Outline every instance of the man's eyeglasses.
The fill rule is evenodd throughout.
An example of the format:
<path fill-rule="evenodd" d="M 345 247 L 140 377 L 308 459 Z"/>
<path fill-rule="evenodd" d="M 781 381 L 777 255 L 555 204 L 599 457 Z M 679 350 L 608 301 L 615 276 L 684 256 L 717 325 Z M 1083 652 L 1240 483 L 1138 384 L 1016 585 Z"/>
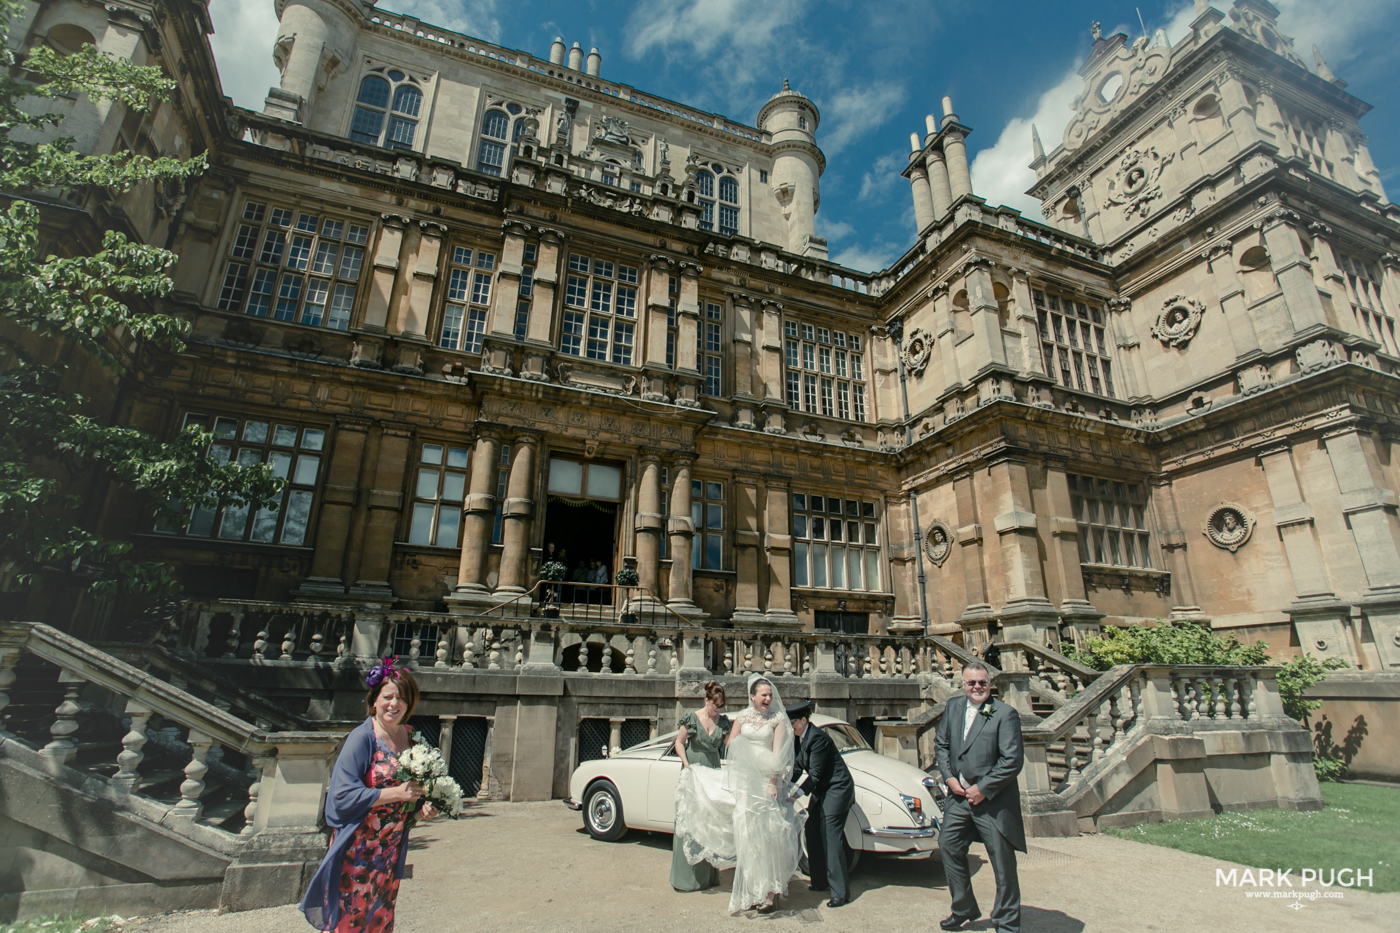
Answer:
<path fill-rule="evenodd" d="M 989 681 L 985 680 L 964 680 L 964 685 L 971 687 L 986 687 L 989 685 Z"/>

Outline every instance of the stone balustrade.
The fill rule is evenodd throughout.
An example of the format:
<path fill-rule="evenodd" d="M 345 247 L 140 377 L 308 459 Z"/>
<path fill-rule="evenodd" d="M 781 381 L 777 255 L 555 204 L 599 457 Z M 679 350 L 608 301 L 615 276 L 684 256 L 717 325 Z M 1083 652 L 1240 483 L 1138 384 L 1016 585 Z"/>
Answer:
<path fill-rule="evenodd" d="M 226 861 L 218 903 L 199 905 L 245 907 L 287 903 L 303 885 L 304 866 L 318 864 L 325 842 L 318 825 L 329 774 L 344 726 L 326 723 L 336 731 L 265 731 L 182 689 L 178 679 L 165 680 L 46 625 L 6 621 L 0 624 L 0 719 L 5 734 L 0 762 L 18 772 L 50 777 L 58 788 L 81 787 L 84 805 L 106 808 L 136 826 L 161 827 L 162 839 L 177 847 L 183 839 L 205 856 L 212 852 Z M 22 711 L 27 722 L 35 711 L 12 703 L 12 698 L 46 694 L 40 679 L 56 680 L 62 696 L 47 730 L 49 741 L 37 748 L 40 737 L 14 734 L 21 725 L 12 714 Z M 206 789 L 214 778 L 235 794 L 233 817 L 206 818 Z M 166 757 L 183 755 L 183 764 L 174 776 L 148 774 L 147 760 L 153 747 Z M 179 787 L 176 799 L 147 797 L 148 779 Z"/>

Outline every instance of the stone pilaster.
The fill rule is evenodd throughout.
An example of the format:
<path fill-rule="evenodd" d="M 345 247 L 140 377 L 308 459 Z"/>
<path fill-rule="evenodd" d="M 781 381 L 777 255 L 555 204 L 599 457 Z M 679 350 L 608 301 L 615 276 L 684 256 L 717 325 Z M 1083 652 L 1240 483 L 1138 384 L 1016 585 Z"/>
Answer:
<path fill-rule="evenodd" d="M 401 252 L 404 247 L 404 234 L 410 220 L 406 217 L 390 213 L 381 214 L 381 222 L 370 273 L 367 299 L 363 325 L 364 329 L 383 333 L 387 331 L 389 313 L 401 263 Z"/>
<path fill-rule="evenodd" d="M 1045 464 L 1046 478 L 1046 522 L 1050 536 L 1047 542 L 1047 570 L 1053 582 L 1049 588 L 1059 594 L 1061 620 L 1070 625 L 1080 640 L 1097 632 L 1103 613 L 1098 612 L 1088 599 L 1082 575 L 1078 523 L 1074 517 L 1065 466 L 1060 460 L 1048 460 Z"/>
<path fill-rule="evenodd" d="M 527 343 L 553 348 L 555 298 L 558 288 L 563 249 L 563 236 L 559 231 L 542 227 L 537 230 L 540 237 L 531 297 L 531 303 L 527 331 Z"/>
<path fill-rule="evenodd" d="M 1006 357 L 998 305 L 995 298 L 991 276 L 991 262 L 983 257 L 972 257 L 964 266 L 964 286 L 967 292 L 969 319 L 973 333 L 973 347 L 974 373 L 979 374 L 988 367 L 993 365 L 1006 366 Z"/>
<path fill-rule="evenodd" d="M 1236 273 L 1233 252 L 1230 243 L 1222 243 L 1203 253 L 1215 287 L 1217 299 L 1223 311 L 1236 359 L 1247 358 L 1259 353 L 1259 343 L 1248 308 L 1245 290 Z"/>
<path fill-rule="evenodd" d="M 446 226 L 438 222 L 420 221 L 418 243 L 414 258 L 411 278 L 407 284 L 408 292 L 406 300 L 401 304 L 396 331 L 404 338 L 427 341 L 426 332 L 431 311 L 443 238 L 447 232 Z"/>
<path fill-rule="evenodd" d="M 1299 234 L 1292 224 L 1299 219 L 1295 213 L 1280 207 L 1264 220 L 1262 232 L 1274 275 L 1283 293 L 1287 309 L 1295 335 L 1327 324 L 1326 316 L 1314 279 L 1310 262 L 1302 247 Z"/>
<path fill-rule="evenodd" d="M 964 585 L 967 603 L 958 621 L 964 628 L 968 645 L 979 648 L 985 646 L 990 641 L 989 624 L 993 617 L 983 566 L 983 528 L 979 520 L 977 499 L 973 472 L 967 471 L 953 477 L 958 526 L 955 530 L 956 542 L 960 548 L 959 560 L 964 574 Z"/>
<path fill-rule="evenodd" d="M 413 431 L 407 425 L 387 424 L 381 426 L 381 435 L 373 483 L 369 491 L 368 511 L 358 577 L 350 591 L 352 595 L 389 599 L 392 595 L 388 580 L 393 548 L 403 504 L 404 475 Z"/>
<path fill-rule="evenodd" d="M 736 575 L 736 606 L 733 616 L 734 624 L 763 624 L 766 619 L 759 602 L 760 578 L 760 564 L 759 551 L 762 540 L 759 527 L 760 511 L 758 477 L 750 474 L 735 473 L 733 479 L 734 503 L 734 540 Z"/>
<path fill-rule="evenodd" d="M 367 420 L 346 418 L 337 420 L 334 443 L 323 487 L 315 541 L 316 550 L 311 563 L 310 573 L 299 589 L 299 596 L 342 596 L 346 591 L 342 574 L 354 510 L 359 494 L 358 479 L 370 424 Z"/>
<path fill-rule="evenodd" d="M 764 546 L 767 575 L 767 603 L 765 607 L 765 620 L 770 625 L 793 626 L 800 624 L 792 608 L 791 594 L 792 576 L 791 564 L 792 542 L 789 507 L 791 496 L 787 477 L 769 476 L 766 481 L 766 503 L 764 513 Z"/>
<path fill-rule="evenodd" d="M 1054 633 L 1059 613 L 1046 597 L 1044 579 L 1039 560 L 1038 521 L 1033 509 L 1025 460 L 1008 456 L 990 464 L 991 505 L 996 512 L 993 524 L 999 539 L 1000 561 L 1004 577 L 1005 602 L 1000 612 L 1005 639 L 1043 642 L 1045 631 Z"/>
<path fill-rule="evenodd" d="M 514 339 L 515 315 L 524 264 L 525 239 L 532 226 L 515 218 L 507 218 L 503 224 L 503 245 L 494 288 L 489 328 L 489 333 L 499 338 Z"/>
<path fill-rule="evenodd" d="M 1150 502 L 1160 534 L 1162 552 L 1167 569 L 1171 575 L 1173 605 L 1170 611 L 1171 618 L 1175 620 L 1206 621 L 1205 616 L 1196 599 L 1196 593 L 1188 559 L 1188 536 L 1181 523 L 1170 477 L 1163 475 L 1149 476 L 1148 485 L 1151 491 Z"/>
<path fill-rule="evenodd" d="M 1373 438 L 1362 434 L 1355 425 L 1349 425 L 1324 436 L 1324 442 L 1341 495 L 1341 508 L 1354 537 L 1368 584 L 1362 603 L 1363 612 L 1370 623 L 1377 651 L 1385 669 L 1400 667 L 1400 526 L 1396 514 L 1397 494 L 1386 485 Z"/>

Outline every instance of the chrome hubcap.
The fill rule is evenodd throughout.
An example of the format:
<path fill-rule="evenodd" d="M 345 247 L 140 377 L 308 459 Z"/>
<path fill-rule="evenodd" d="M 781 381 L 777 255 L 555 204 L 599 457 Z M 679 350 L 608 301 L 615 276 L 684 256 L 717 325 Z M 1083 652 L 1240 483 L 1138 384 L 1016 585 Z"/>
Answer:
<path fill-rule="evenodd" d="M 607 793 L 596 794 L 590 804 L 590 820 L 595 830 L 601 833 L 607 833 L 612 827 L 616 817 L 613 801 Z"/>

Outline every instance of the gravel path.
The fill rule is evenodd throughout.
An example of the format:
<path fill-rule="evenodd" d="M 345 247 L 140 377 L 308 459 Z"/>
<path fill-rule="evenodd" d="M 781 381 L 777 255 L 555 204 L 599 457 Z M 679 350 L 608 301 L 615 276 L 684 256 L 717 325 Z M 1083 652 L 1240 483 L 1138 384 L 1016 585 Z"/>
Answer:
<path fill-rule="evenodd" d="M 732 931 L 751 923 L 770 933 L 807 930 L 817 923 L 833 931 L 933 930 L 948 911 L 949 899 L 940 861 L 863 860 L 853 882 L 855 901 L 836 911 L 798 879 L 773 915 L 726 916 L 730 873 L 723 873 L 721 889 L 682 895 L 669 888 L 670 836 L 632 831 L 618 844 L 594 842 L 582 831 L 580 817 L 557 802 L 522 804 L 493 803 L 472 810 L 459 822 L 421 826 L 414 832 L 409 860 L 415 874 L 400 887 L 397 933 L 568 931 Z M 1022 929 L 1030 933 L 1079 933 L 1083 931 L 1258 931 L 1272 933 L 1331 930 L 1394 932 L 1400 911 L 1400 895 L 1345 890 L 1341 899 L 1303 901 L 1301 910 L 1282 899 L 1249 900 L 1242 889 L 1215 887 L 1215 868 L 1227 864 L 1184 852 L 1103 836 L 1034 840 L 1019 864 L 1025 910 Z M 293 906 L 234 914 L 180 913 L 129 923 L 125 928 L 142 933 L 256 933 L 310 930 Z M 995 881 L 986 860 L 974 858 L 974 886 L 983 911 L 991 909 Z M 991 930 L 985 920 L 966 929 Z"/>

